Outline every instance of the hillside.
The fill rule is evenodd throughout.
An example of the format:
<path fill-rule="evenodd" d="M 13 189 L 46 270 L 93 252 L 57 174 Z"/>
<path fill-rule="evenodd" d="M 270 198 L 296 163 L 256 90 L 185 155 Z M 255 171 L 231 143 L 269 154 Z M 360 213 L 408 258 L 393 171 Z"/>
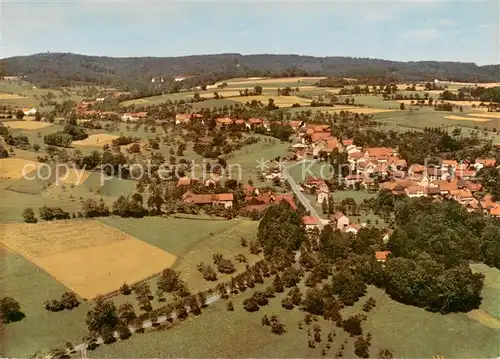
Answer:
<path fill-rule="evenodd" d="M 7 58 L 3 60 L 3 73 L 7 75 L 27 75 L 27 80 L 42 86 L 61 86 L 70 83 L 88 83 L 126 87 L 130 87 L 148 83 L 152 76 L 164 76 L 170 80 L 174 75 L 198 75 L 197 80 L 192 80 L 198 84 L 231 77 L 262 76 L 281 76 L 312 75 L 356 77 L 386 77 L 402 81 L 432 80 L 438 78 L 442 80 L 476 82 L 500 82 L 500 65 L 477 66 L 473 63 L 423 61 L 417 62 L 402 62 L 364 58 L 336 57 L 319 57 L 292 55 L 271 55 L 267 54 L 255 55 L 228 54 L 202 55 L 178 57 L 135 57 L 123 58 L 92 56 L 64 53 L 42 53 L 33 55 Z"/>

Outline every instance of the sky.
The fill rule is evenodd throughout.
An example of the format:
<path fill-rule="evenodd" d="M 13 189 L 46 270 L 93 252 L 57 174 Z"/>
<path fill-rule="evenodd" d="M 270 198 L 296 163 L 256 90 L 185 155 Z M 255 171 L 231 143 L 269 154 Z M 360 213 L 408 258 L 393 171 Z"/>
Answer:
<path fill-rule="evenodd" d="M 191 1 L 177 2 L 165 0 L 145 1 L 40 1 L 0 0 L 0 58 L 44 52 L 67 52 L 91 55 L 124 57 L 137 56 L 179 56 L 199 54 L 229 53 L 255 54 L 260 53 L 366 57 L 405 61 L 429 60 L 474 62 L 480 65 L 500 63 L 500 0 L 474 1 L 454 1 L 450 0 L 432 1 L 417 0 L 367 1 L 345 0 L 314 2 L 282 1 Z"/>

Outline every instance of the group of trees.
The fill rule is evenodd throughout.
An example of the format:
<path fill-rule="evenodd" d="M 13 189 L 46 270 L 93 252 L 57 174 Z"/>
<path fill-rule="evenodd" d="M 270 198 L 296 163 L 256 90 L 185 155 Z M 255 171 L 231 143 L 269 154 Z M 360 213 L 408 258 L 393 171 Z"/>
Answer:
<path fill-rule="evenodd" d="M 44 136 L 44 144 L 51 145 L 61 147 L 69 147 L 72 141 L 82 140 L 88 137 L 86 133 L 83 128 L 71 124 L 67 124 L 62 131 L 60 131 Z"/>
<path fill-rule="evenodd" d="M 64 211 L 59 207 L 53 207 L 43 206 L 39 208 L 40 218 L 45 219 L 43 220 L 50 221 L 55 219 L 58 220 L 64 219 L 68 219 L 70 218 L 70 214 L 69 213 Z M 31 213 L 30 213 L 28 208 L 28 211 L 25 213 L 23 211 L 23 216 L 26 214 L 29 216 L 24 218 L 32 221 Z"/>
<path fill-rule="evenodd" d="M 49 311 L 56 312 L 61 311 L 65 309 L 70 310 L 79 306 L 79 302 L 74 292 L 66 292 L 62 294 L 61 300 L 57 300 L 45 301 L 44 304 L 45 309 Z"/>
<path fill-rule="evenodd" d="M 21 309 L 20 305 L 14 298 L 10 297 L 3 297 L 0 301 L 0 309 L 1 319 L 4 324 L 6 324 L 17 321 L 22 320 L 25 316 Z"/>

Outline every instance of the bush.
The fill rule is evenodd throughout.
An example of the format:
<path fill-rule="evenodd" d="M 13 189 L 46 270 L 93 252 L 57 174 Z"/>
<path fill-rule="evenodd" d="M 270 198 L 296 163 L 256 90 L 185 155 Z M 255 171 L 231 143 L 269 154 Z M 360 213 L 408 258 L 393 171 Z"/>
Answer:
<path fill-rule="evenodd" d="M 37 223 L 38 220 L 37 219 L 32 209 L 31 208 L 27 208 L 23 211 L 22 215 L 26 223 Z"/>
<path fill-rule="evenodd" d="M 131 335 L 131 333 L 128 327 L 126 326 L 121 325 L 117 327 L 117 330 L 120 340 L 124 340 L 128 339 Z"/>
<path fill-rule="evenodd" d="M 120 292 L 124 295 L 130 295 L 132 291 L 132 289 L 130 287 L 127 283 L 124 283 L 120 288 Z"/>
<path fill-rule="evenodd" d="M 245 299 L 243 303 L 244 309 L 248 311 L 249 312 L 254 312 L 259 310 L 259 306 L 257 302 L 252 298 L 247 298 L 249 299 Z"/>

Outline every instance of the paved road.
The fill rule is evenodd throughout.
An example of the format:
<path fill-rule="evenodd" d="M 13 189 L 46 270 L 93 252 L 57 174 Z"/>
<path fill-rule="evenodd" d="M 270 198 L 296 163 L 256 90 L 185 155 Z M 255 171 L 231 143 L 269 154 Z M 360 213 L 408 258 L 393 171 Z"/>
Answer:
<path fill-rule="evenodd" d="M 312 205 L 308 198 L 304 194 L 301 190 L 301 188 L 295 181 L 289 173 L 288 169 L 301 163 L 297 163 L 290 166 L 283 166 L 282 173 L 286 179 L 289 183 L 293 191 L 296 195 L 299 200 L 302 204 L 309 212 L 311 216 L 315 217 L 320 219 L 319 224 L 319 229 L 322 230 L 324 226 L 320 216 L 317 211 Z"/>

